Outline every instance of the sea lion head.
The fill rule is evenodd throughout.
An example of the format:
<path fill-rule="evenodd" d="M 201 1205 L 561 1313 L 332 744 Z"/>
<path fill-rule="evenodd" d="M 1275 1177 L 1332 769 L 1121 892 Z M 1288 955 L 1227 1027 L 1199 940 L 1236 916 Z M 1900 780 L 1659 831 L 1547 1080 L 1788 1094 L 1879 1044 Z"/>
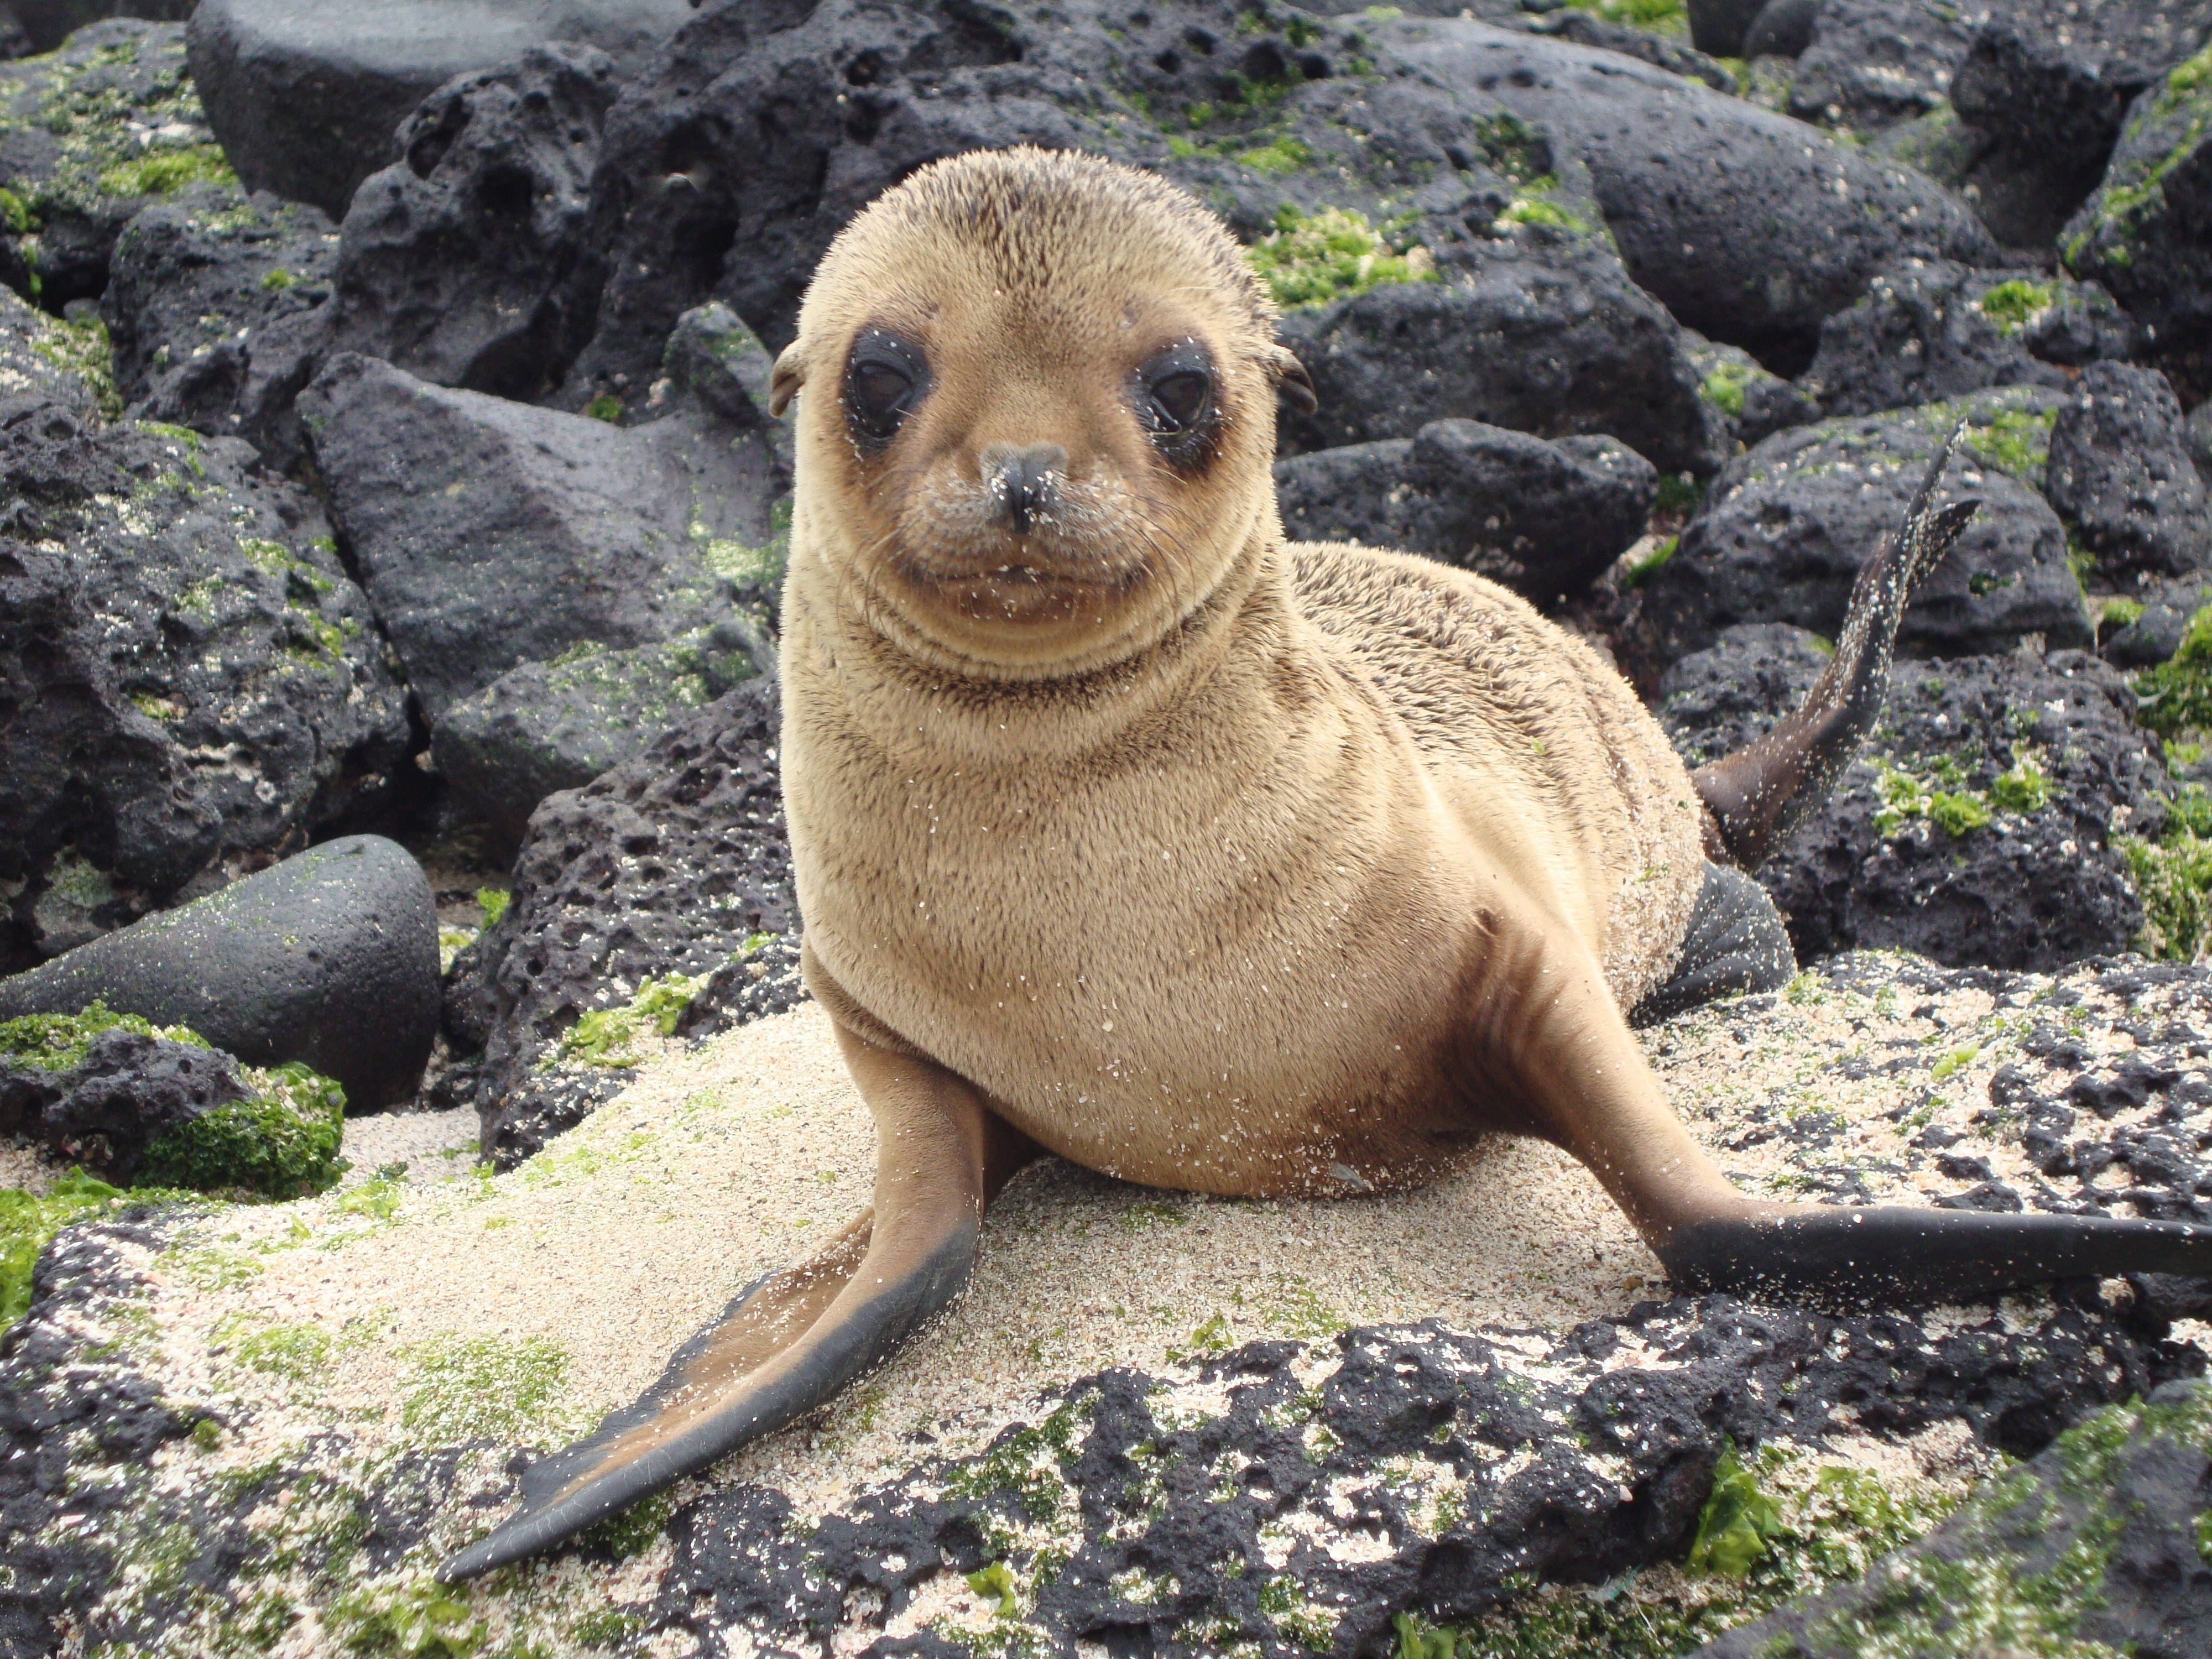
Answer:
<path fill-rule="evenodd" d="M 988 678 L 1032 678 L 1083 672 L 1144 651 L 1204 603 L 1255 545 L 1281 536 L 1271 479 L 1277 392 L 1310 398 L 1304 370 L 1275 338 L 1275 307 L 1224 227 L 1192 197 L 1147 173 L 1079 154 L 1024 148 L 966 155 L 923 167 L 854 218 L 827 252 L 805 295 L 797 338 L 776 362 L 773 392 L 779 409 L 800 390 L 794 554 L 825 562 L 885 634 L 928 655 Z"/>

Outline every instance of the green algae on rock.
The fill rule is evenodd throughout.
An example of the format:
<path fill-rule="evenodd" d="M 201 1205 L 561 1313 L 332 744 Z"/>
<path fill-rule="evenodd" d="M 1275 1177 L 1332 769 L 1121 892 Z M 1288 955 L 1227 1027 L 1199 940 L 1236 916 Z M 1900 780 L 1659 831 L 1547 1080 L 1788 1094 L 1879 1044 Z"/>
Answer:
<path fill-rule="evenodd" d="M 198 180 L 228 181 L 231 173 L 209 129 L 185 70 L 183 27 L 112 18 L 78 31 L 57 52 L 0 65 L 0 280 L 50 309 L 97 295 L 105 284 L 110 254 L 123 228 L 141 208 Z"/>
<path fill-rule="evenodd" d="M 1330 206 L 1308 216 L 1286 204 L 1276 212 L 1273 231 L 1249 246 L 1245 257 L 1266 283 L 1278 304 L 1286 308 L 1318 306 L 1384 283 L 1438 280 L 1436 267 L 1426 249 L 1417 245 L 1396 247 L 1359 212 Z"/>
<path fill-rule="evenodd" d="M 338 1085 L 295 1062 L 264 1070 L 239 1066 L 188 1029 L 160 1026 L 94 1003 L 74 1015 L 30 1015 L 0 1023 L 0 1073 L 18 1121 L 0 1126 L 44 1141 L 52 1155 L 90 1157 L 103 1173 L 120 1173 L 132 1186 L 284 1199 L 319 1192 L 335 1183 L 345 1167 L 337 1155 L 343 1133 L 344 1096 Z M 173 1051 L 201 1056 L 196 1068 L 207 1080 L 197 1094 L 181 1098 L 166 1082 L 176 1069 Z M 113 1087 L 119 1079 L 143 1091 L 150 1121 L 117 1116 Z M 105 1198 L 81 1183 L 68 1189 L 88 1200 Z M 91 1105 L 80 1097 L 88 1090 L 100 1097 Z M 112 1037 L 139 1040 L 118 1048 Z"/>

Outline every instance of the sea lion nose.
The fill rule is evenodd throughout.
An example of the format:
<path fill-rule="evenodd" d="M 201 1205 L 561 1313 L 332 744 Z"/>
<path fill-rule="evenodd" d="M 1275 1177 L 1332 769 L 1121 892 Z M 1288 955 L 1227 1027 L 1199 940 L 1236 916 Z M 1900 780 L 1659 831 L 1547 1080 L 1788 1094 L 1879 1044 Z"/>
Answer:
<path fill-rule="evenodd" d="M 999 517 L 1017 534 L 1027 534 L 1036 520 L 1048 516 L 1056 501 L 1067 463 L 1067 452 L 1060 445 L 1048 443 L 1024 446 L 1001 443 L 986 446 L 979 458 L 982 477 Z"/>

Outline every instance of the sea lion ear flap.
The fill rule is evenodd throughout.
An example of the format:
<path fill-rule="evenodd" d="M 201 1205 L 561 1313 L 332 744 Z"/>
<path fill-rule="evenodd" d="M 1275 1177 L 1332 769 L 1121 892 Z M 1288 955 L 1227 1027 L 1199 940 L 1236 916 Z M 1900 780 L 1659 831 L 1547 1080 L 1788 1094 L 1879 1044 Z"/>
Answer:
<path fill-rule="evenodd" d="M 771 416 L 780 419 L 784 416 L 793 398 L 804 384 L 805 364 L 799 341 L 793 340 L 776 358 L 771 372 L 769 409 Z"/>
<path fill-rule="evenodd" d="M 1312 415 L 1317 411 L 1319 404 L 1318 396 L 1310 374 L 1297 357 L 1287 348 L 1278 346 L 1272 367 L 1279 396 L 1303 414 Z"/>

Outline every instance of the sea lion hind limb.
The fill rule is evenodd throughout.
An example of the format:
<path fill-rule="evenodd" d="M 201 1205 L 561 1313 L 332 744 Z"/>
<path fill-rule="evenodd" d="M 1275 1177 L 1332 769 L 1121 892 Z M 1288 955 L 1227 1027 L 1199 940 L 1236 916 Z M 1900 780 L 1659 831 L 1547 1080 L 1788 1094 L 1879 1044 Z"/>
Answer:
<path fill-rule="evenodd" d="M 1020 1160 L 1024 1143 L 1001 1127 L 971 1089 L 938 1067 L 872 1048 L 840 1030 L 848 1064 L 878 1121 L 876 1203 L 813 1259 L 757 1281 L 678 1351 L 660 1377 L 635 1403 L 610 1415 L 590 1437 L 533 1464 L 524 1474 L 521 1508 L 491 1534 L 442 1564 L 438 1578 L 453 1584 L 543 1551 L 818 1407 L 888 1356 L 963 1290 L 975 1263 L 987 1194 Z"/>
<path fill-rule="evenodd" d="M 1725 854 L 1744 870 L 1753 870 L 1818 810 L 1872 732 L 1885 700 L 1898 627 L 1913 592 L 1947 556 L 1982 504 L 1972 498 L 1936 507 L 1936 494 L 1964 423 L 1933 459 L 1908 507 L 1905 523 L 1862 567 L 1854 582 L 1834 653 L 1805 701 L 1763 738 L 1692 773 L 1693 786 L 1711 812 Z"/>

